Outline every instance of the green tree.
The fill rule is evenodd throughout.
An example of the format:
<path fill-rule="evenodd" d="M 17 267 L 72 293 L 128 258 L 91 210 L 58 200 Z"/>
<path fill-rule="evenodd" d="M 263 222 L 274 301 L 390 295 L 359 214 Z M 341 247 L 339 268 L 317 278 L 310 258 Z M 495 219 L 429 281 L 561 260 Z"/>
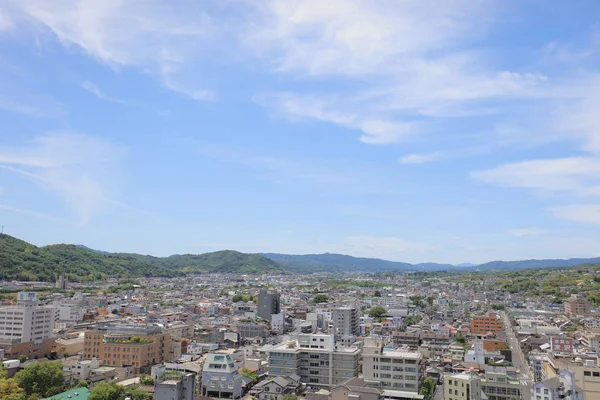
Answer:
<path fill-rule="evenodd" d="M 25 363 L 28 359 L 28 357 L 24 355 L 20 355 L 18 358 L 18 359 L 21 364 Z"/>
<path fill-rule="evenodd" d="M 467 343 L 467 339 L 461 334 L 459 332 L 454 338 L 454 340 L 458 343 L 465 344 Z"/>
<path fill-rule="evenodd" d="M 122 400 L 125 394 L 125 387 L 121 386 L 114 383 L 101 382 L 93 389 L 88 399 L 89 400 Z"/>
<path fill-rule="evenodd" d="M 420 394 L 424 395 L 425 400 L 429 400 L 432 399 L 433 395 L 435 394 L 436 384 L 435 380 L 431 377 L 427 377 L 423 382 L 420 392 Z"/>
<path fill-rule="evenodd" d="M 49 397 L 48 393 L 55 394 L 60 393 L 64 388 L 64 380 L 62 363 L 58 361 L 52 362 L 38 362 L 33 364 L 18 372 L 14 377 L 27 396 L 34 394 L 39 394 L 43 397 Z M 60 391 L 56 392 L 57 388 Z"/>
<path fill-rule="evenodd" d="M 434 301 L 434 297 L 432 296 L 428 296 L 426 299 L 427 302 L 429 306 L 432 306 Z"/>
<path fill-rule="evenodd" d="M 131 398 L 131 400 L 152 400 L 153 396 L 150 394 L 138 389 L 125 389 L 125 396 Z"/>
<path fill-rule="evenodd" d="M 83 388 L 81 387 L 88 388 L 88 382 L 84 380 L 80 381 L 77 385 L 77 388 Z"/>
<path fill-rule="evenodd" d="M 243 368 L 239 371 L 242 376 L 252 379 L 255 381 L 258 379 L 258 373 L 254 371 L 252 371 L 246 368 Z"/>
<path fill-rule="evenodd" d="M 378 318 L 383 317 L 386 313 L 386 309 L 382 306 L 375 306 L 369 310 L 368 315 L 373 318 Z"/>
<path fill-rule="evenodd" d="M 0 399 L 5 400 L 22 400 L 24 397 L 24 392 L 15 379 L 6 379 L 2 378 L 4 379 L 0 379 Z"/>
<path fill-rule="evenodd" d="M 141 375 L 140 378 L 140 383 L 143 385 L 150 386 L 154 385 L 154 381 L 151 376 L 145 375 Z"/>
<path fill-rule="evenodd" d="M 382 295 L 380 291 L 378 290 L 377 289 L 374 293 L 374 297 L 382 297 Z"/>
<path fill-rule="evenodd" d="M 296 400 L 298 399 L 296 395 L 292 394 L 287 394 L 282 396 L 282 400 Z"/>
<path fill-rule="evenodd" d="M 313 301 L 315 303 L 326 303 L 329 301 L 329 297 L 325 294 L 318 294 L 314 296 Z"/>

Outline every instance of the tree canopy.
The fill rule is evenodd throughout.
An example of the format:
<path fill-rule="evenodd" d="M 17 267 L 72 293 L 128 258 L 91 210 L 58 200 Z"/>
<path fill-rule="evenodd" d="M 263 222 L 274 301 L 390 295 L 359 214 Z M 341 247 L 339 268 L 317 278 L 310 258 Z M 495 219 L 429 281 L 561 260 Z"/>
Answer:
<path fill-rule="evenodd" d="M 386 314 L 386 310 L 385 307 L 381 306 L 375 306 L 369 310 L 368 315 L 373 318 L 379 318 L 385 315 Z"/>
<path fill-rule="evenodd" d="M 322 293 L 314 296 L 313 301 L 315 303 L 326 303 L 329 301 L 329 297 L 325 294 L 323 294 Z"/>
<path fill-rule="evenodd" d="M 20 371 L 15 375 L 15 379 L 23 390 L 27 396 L 38 394 L 45 398 L 61 392 L 65 386 L 62 363 L 58 361 L 53 362 L 40 362 L 32 364 Z"/>

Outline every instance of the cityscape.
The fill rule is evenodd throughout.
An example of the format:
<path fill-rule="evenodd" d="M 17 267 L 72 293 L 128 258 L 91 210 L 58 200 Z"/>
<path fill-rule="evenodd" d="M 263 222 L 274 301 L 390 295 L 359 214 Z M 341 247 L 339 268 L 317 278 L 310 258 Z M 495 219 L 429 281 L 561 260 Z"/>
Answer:
<path fill-rule="evenodd" d="M 96 281 L 74 281 L 61 272 L 53 282 L 13 280 L 1 281 L 0 332 L 0 354 L 4 359 L 5 398 L 82 399 L 122 398 L 165 400 L 225 399 L 290 400 L 412 399 L 425 400 L 579 400 L 600 398 L 600 264 L 588 263 L 571 267 L 486 271 L 471 268 L 455 271 L 370 271 L 290 273 L 270 259 L 259 273 L 193 272 L 178 276 L 135 276 L 133 272 Z M 94 259 L 107 262 L 117 255 L 75 246 L 58 245 L 74 251 L 59 267 L 68 270 Z M 27 257 L 45 250 L 4 234 L 0 246 L 3 264 L 10 261 L 6 255 Z M 244 271 L 246 259 L 224 259 L 218 268 Z M 46 379 L 49 370 L 54 368 L 55 380 L 43 386 L 29 385 L 27 379 Z"/>
<path fill-rule="evenodd" d="M 600 400 L 600 0 L 0 0 L 0 400 Z"/>

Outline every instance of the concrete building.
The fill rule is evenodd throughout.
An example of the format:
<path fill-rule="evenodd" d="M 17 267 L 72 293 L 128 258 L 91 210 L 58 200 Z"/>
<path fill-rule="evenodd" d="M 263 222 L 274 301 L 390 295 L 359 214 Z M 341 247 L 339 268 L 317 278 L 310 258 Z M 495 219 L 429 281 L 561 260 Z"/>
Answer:
<path fill-rule="evenodd" d="M 66 360 L 63 364 L 63 373 L 65 377 L 65 381 L 69 384 L 80 381 L 89 379 L 92 370 L 100 367 L 100 362 L 96 358 L 91 360 Z"/>
<path fill-rule="evenodd" d="M 563 370 L 557 375 L 553 377 L 531 385 L 530 392 L 531 400 L 584 400 L 583 393 L 576 385 L 574 373 L 568 370 Z"/>
<path fill-rule="evenodd" d="M 266 289 L 261 289 L 258 294 L 257 315 L 261 318 L 270 322 L 271 320 L 271 315 L 280 313 L 280 293 L 271 293 Z"/>
<path fill-rule="evenodd" d="M 249 322 L 244 323 L 240 322 L 234 325 L 237 330 L 238 335 L 240 340 L 259 338 L 266 338 L 269 333 L 266 325 Z"/>
<path fill-rule="evenodd" d="M 23 355 L 31 357 L 42 357 L 50 354 L 54 341 L 52 337 L 52 330 L 54 326 L 55 311 L 53 307 L 39 306 L 38 305 L 36 292 L 18 292 L 17 301 L 15 305 L 0 307 L 0 347 L 3 348 L 7 357 Z"/>
<path fill-rule="evenodd" d="M 577 294 L 572 294 L 569 298 L 564 301 L 564 306 L 565 314 L 571 317 L 574 316 L 586 316 L 591 313 L 591 303 L 583 295 Z"/>
<path fill-rule="evenodd" d="M 355 307 L 339 307 L 332 310 L 332 322 L 333 330 L 336 340 L 344 336 L 356 336 L 360 335 L 360 310 Z"/>
<path fill-rule="evenodd" d="M 378 387 L 387 390 L 413 392 L 418 393 L 420 389 L 420 385 L 424 376 L 425 368 L 425 361 L 421 353 L 404 350 L 385 347 L 382 338 L 366 337 L 363 351 L 363 377 L 366 382 L 372 383 L 376 383 Z"/>
<path fill-rule="evenodd" d="M 296 374 L 301 377 L 301 382 L 313 386 L 328 388 L 341 383 L 353 377 L 358 376 L 359 368 L 359 362 L 361 358 L 361 350 L 357 345 L 343 346 L 336 344 L 333 335 L 321 334 L 301 334 L 297 337 L 265 350 L 268 354 L 269 366 L 269 375 L 276 376 L 290 376 Z"/>
<path fill-rule="evenodd" d="M 481 378 L 476 374 L 472 372 L 465 372 L 461 373 L 448 375 L 444 376 L 444 400 L 483 400 Z"/>
<path fill-rule="evenodd" d="M 470 325 L 471 334 L 476 335 L 485 335 L 489 332 L 496 332 L 503 331 L 504 327 L 502 322 L 497 314 L 489 311 L 486 315 L 476 315 L 472 317 Z"/>
<path fill-rule="evenodd" d="M 195 400 L 196 384 L 196 375 L 191 373 L 184 374 L 180 373 L 166 373 L 160 376 L 159 381 L 155 381 L 154 390 L 154 395 L 153 400 Z"/>
<path fill-rule="evenodd" d="M 60 274 L 57 280 L 56 281 L 55 287 L 58 289 L 67 290 L 68 286 L 68 278 L 63 275 L 65 274 Z"/>
<path fill-rule="evenodd" d="M 202 372 L 202 383 L 201 390 L 202 396 L 221 398 L 226 398 L 237 399 L 242 397 L 242 386 L 243 382 L 242 377 L 239 373 L 238 369 L 230 355 L 222 354 L 209 353 L 206 358 Z"/>
<path fill-rule="evenodd" d="M 481 377 L 481 384 L 482 392 L 486 395 L 488 400 L 522 400 L 522 387 L 516 374 L 512 375 L 509 375 L 506 368 L 487 366 L 484 373 L 483 377 Z"/>
<path fill-rule="evenodd" d="M 278 334 L 283 334 L 285 330 L 285 314 L 283 311 L 277 314 L 273 314 L 271 317 L 271 330 L 277 333 Z"/>
<path fill-rule="evenodd" d="M 101 360 L 102 365 L 123 367 L 132 366 L 136 372 L 148 370 L 151 365 L 174 360 L 173 348 L 169 334 L 165 333 L 162 328 L 156 326 L 138 325 L 122 325 L 116 324 L 112 325 L 95 326 L 92 330 L 85 333 L 84 350 L 84 358 L 97 358 Z"/>

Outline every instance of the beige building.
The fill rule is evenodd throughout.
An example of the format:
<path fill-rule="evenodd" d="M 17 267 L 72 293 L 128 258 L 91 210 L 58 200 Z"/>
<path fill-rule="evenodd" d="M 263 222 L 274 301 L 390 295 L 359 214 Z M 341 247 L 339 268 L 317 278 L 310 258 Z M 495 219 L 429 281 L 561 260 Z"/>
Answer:
<path fill-rule="evenodd" d="M 406 350 L 392 350 L 384 347 L 384 343 L 382 338 L 366 337 L 363 351 L 363 377 L 366 382 L 373 383 L 377 383 L 380 388 L 387 390 L 414 392 L 419 392 L 421 383 L 425 370 L 425 361 L 421 352 L 413 352 Z"/>
<path fill-rule="evenodd" d="M 457 374 L 446 375 L 444 379 L 444 400 L 483 400 L 482 391 L 482 385 L 480 377 L 476 374 L 471 372 L 465 372 Z"/>
<path fill-rule="evenodd" d="M 84 354 L 86 359 L 96 358 L 100 359 L 102 364 L 106 366 L 123 367 L 132 366 L 136 372 L 147 370 L 151 365 L 170 361 L 174 359 L 171 337 L 159 327 L 153 326 L 107 325 L 97 327 L 85 333 Z"/>
<path fill-rule="evenodd" d="M 565 313 L 569 316 L 576 316 L 580 315 L 585 316 L 591 313 L 591 304 L 583 295 L 577 294 L 572 294 L 569 298 L 564 301 L 564 305 Z"/>

